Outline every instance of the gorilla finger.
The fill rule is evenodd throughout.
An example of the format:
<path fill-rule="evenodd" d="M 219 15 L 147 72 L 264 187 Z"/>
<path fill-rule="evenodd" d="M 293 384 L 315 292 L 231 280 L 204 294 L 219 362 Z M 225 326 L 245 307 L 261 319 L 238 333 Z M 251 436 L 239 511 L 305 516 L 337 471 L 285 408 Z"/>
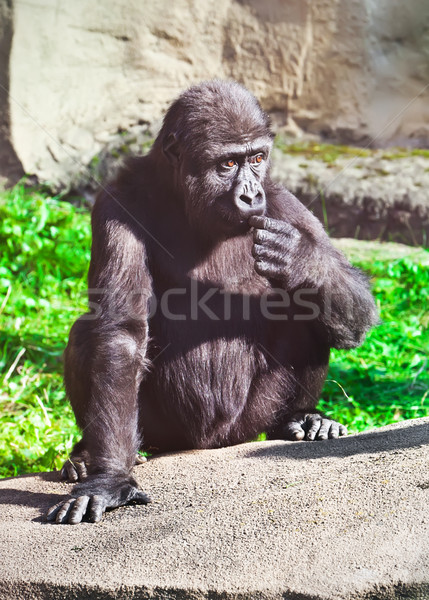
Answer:
<path fill-rule="evenodd" d="M 88 516 L 90 521 L 95 523 L 100 521 L 106 509 L 107 503 L 103 495 L 95 495 L 90 498 L 89 504 L 89 512 Z"/>
<path fill-rule="evenodd" d="M 307 431 L 306 434 L 305 439 L 309 441 L 313 441 L 316 437 L 317 434 L 321 426 L 322 422 L 322 418 L 318 415 L 309 415 L 306 420 L 306 427 Z"/>
<path fill-rule="evenodd" d="M 346 426 L 345 426 L 340 423 L 339 426 L 339 432 L 340 436 L 344 436 L 348 435 L 348 431 Z"/>
<path fill-rule="evenodd" d="M 262 255 L 263 248 L 264 247 L 258 244 L 253 244 L 252 249 L 252 256 L 257 259 L 258 258 Z"/>
<path fill-rule="evenodd" d="M 327 419 L 322 419 L 322 422 L 316 436 L 317 441 L 318 440 L 327 440 L 331 435 L 332 422 Z"/>
<path fill-rule="evenodd" d="M 60 524 L 67 523 L 69 514 L 70 513 L 75 501 L 75 499 L 74 498 L 64 502 L 60 508 L 56 516 L 55 523 Z"/>
<path fill-rule="evenodd" d="M 266 217 L 259 217 L 264 220 L 264 224 L 262 228 L 269 233 L 278 234 L 282 234 L 288 236 L 295 236 L 299 235 L 298 230 L 288 222 L 279 220 Z"/>
<path fill-rule="evenodd" d="M 81 496 L 76 499 L 68 517 L 68 524 L 76 524 L 81 522 L 86 512 L 90 498 L 89 496 Z"/>
<path fill-rule="evenodd" d="M 79 480 L 82 480 L 86 478 L 87 476 L 87 472 L 86 465 L 84 461 L 79 461 L 75 463 L 76 470 L 77 470 L 79 478 Z"/>
<path fill-rule="evenodd" d="M 253 231 L 253 239 L 254 243 L 259 244 L 263 244 L 266 240 L 267 238 L 266 233 L 264 230 L 255 228 Z"/>
<path fill-rule="evenodd" d="M 301 236 L 300 232 L 294 226 L 289 223 L 281 221 L 275 221 L 275 228 L 272 230 L 277 234 L 281 234 L 281 237 L 288 240 L 295 240 L 300 238 Z"/>
<path fill-rule="evenodd" d="M 286 234 L 273 234 L 273 238 L 270 240 L 270 244 L 274 251 L 278 252 L 285 256 L 289 255 L 295 248 L 300 234 L 295 235 L 291 236 Z"/>
<path fill-rule="evenodd" d="M 274 231 L 274 220 L 269 218 L 265 216 L 253 216 L 249 218 L 249 225 L 257 229 L 269 231 Z"/>
<path fill-rule="evenodd" d="M 265 258 L 265 262 L 272 262 L 273 264 L 277 263 L 280 268 L 280 258 L 276 252 L 272 248 L 263 245 L 255 244 L 252 247 L 252 254 L 255 259 L 264 260 Z"/>
<path fill-rule="evenodd" d="M 267 231 L 263 229 L 257 229 L 255 228 L 253 232 L 253 240 L 255 243 L 264 244 L 274 244 L 276 236 L 270 232 Z"/>
<path fill-rule="evenodd" d="M 255 228 L 258 229 L 266 229 L 265 225 L 267 221 L 267 217 L 259 216 L 251 216 L 248 222 L 250 226 Z"/>
<path fill-rule="evenodd" d="M 260 260 L 255 260 L 254 267 L 256 272 L 261 275 L 264 276 L 266 276 L 266 263 Z"/>
<path fill-rule="evenodd" d="M 286 440 L 296 441 L 304 439 L 305 433 L 304 429 L 302 428 L 302 424 L 298 421 L 294 420 L 287 423 L 284 430 L 284 436 Z"/>
<path fill-rule="evenodd" d="M 329 433 L 329 438 L 332 439 L 337 439 L 339 436 L 339 423 L 335 421 L 332 421 L 330 426 Z"/>
<path fill-rule="evenodd" d="M 136 490 L 136 491 L 135 495 L 131 498 L 131 502 L 133 503 L 140 504 L 147 504 L 152 502 L 152 498 L 147 494 L 141 490 Z"/>
<path fill-rule="evenodd" d="M 70 482 L 74 482 L 78 481 L 79 476 L 75 466 L 70 459 L 67 459 L 67 460 L 64 464 L 60 472 L 60 475 L 62 479 L 69 480 Z"/>
<path fill-rule="evenodd" d="M 61 471 L 61 475 L 64 479 L 68 479 L 69 481 L 74 482 L 81 481 L 87 477 L 87 471 L 85 462 L 82 460 L 74 460 L 70 457 L 64 464 Z"/>
<path fill-rule="evenodd" d="M 50 507 L 46 514 L 46 520 L 51 522 L 55 520 L 56 516 L 63 505 L 65 501 L 61 501 L 54 505 L 55 506 Z"/>
<path fill-rule="evenodd" d="M 255 260 L 255 271 L 259 274 L 267 278 L 277 279 L 282 275 L 279 269 L 273 265 L 265 261 L 261 260 Z"/>

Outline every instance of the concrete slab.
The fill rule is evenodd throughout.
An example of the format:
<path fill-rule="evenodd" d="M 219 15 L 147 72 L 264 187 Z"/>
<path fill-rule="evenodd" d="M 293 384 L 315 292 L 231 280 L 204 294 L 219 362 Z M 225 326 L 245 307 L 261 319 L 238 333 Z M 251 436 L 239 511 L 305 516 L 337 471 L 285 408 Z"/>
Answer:
<path fill-rule="evenodd" d="M 139 482 L 154 498 L 152 505 L 123 507 L 107 514 L 99 524 L 54 525 L 43 522 L 43 512 L 72 488 L 59 480 L 58 473 L 32 475 L 0 481 L 0 599 L 161 599 L 284 600 L 429 599 L 429 418 L 405 422 L 375 431 L 326 442 L 258 442 L 219 450 L 179 453 L 156 457 L 135 469 Z"/>

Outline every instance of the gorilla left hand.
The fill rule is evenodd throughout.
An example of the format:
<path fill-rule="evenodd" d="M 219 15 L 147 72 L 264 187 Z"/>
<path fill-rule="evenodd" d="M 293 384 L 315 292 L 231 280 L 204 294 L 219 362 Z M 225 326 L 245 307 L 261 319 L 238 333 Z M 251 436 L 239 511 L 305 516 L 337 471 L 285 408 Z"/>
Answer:
<path fill-rule="evenodd" d="M 347 435 L 347 428 L 339 422 L 329 419 L 317 413 L 311 413 L 299 412 L 290 416 L 283 430 L 284 439 L 292 441 L 300 440 L 304 439 L 308 441 L 318 440 L 335 439 Z"/>
<path fill-rule="evenodd" d="M 297 262 L 294 258 L 302 240 L 302 235 L 297 229 L 287 222 L 259 216 L 252 216 L 249 220 L 249 225 L 254 228 L 253 235 L 254 244 L 252 250 L 252 254 L 255 259 L 255 268 L 256 272 L 265 277 L 277 280 L 284 284 L 291 283 L 290 279 L 293 276 L 296 280 L 296 266 Z"/>
<path fill-rule="evenodd" d="M 92 476 L 84 482 L 76 486 L 73 491 L 73 497 L 67 500 L 58 503 L 49 509 L 47 516 L 48 521 L 65 524 L 76 524 L 81 522 L 85 519 L 91 522 L 99 522 L 107 508 L 115 508 L 129 503 L 144 504 L 151 502 L 150 497 L 137 487 L 137 483 L 133 477 L 106 475 L 101 474 Z"/>

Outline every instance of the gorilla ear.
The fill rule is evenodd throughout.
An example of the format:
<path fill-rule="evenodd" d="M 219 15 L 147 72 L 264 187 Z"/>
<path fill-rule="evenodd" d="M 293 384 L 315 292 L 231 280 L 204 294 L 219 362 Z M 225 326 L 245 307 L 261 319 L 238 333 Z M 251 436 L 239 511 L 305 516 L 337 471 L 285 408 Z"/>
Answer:
<path fill-rule="evenodd" d="M 177 167 L 180 161 L 181 155 L 181 150 L 179 141 L 174 133 L 170 133 L 167 138 L 164 142 L 163 147 L 163 152 L 166 157 L 170 163 L 173 167 Z"/>

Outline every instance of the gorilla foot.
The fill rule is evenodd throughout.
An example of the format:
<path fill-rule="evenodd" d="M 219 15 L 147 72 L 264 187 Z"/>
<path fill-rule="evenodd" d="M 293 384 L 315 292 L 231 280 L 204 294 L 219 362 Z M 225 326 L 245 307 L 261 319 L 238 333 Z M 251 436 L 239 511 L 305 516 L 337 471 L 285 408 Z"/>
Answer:
<path fill-rule="evenodd" d="M 75 487 L 73 491 L 73 497 L 58 503 L 49 509 L 46 516 L 47 521 L 62 524 L 76 524 L 83 521 L 96 522 L 100 521 L 106 509 L 111 509 L 131 503 L 144 504 L 151 502 L 150 497 L 137 487 L 136 481 L 131 477 L 104 475 L 95 475 Z"/>
<path fill-rule="evenodd" d="M 309 441 L 318 440 L 335 439 L 341 436 L 347 435 L 347 428 L 343 425 L 335 421 L 322 416 L 320 414 L 296 413 L 290 417 L 283 429 L 284 439 L 293 441 L 305 439 Z"/>

